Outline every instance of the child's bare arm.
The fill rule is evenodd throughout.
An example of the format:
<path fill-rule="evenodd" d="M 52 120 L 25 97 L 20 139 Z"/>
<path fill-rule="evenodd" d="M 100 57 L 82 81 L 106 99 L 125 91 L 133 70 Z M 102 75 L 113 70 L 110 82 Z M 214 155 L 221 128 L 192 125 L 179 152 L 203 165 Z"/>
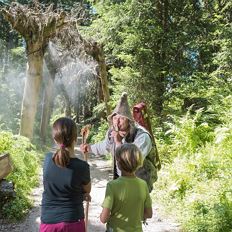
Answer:
<path fill-rule="evenodd" d="M 86 185 L 82 185 L 83 189 L 85 193 L 90 193 L 91 189 L 91 182 L 90 182 Z"/>
<path fill-rule="evenodd" d="M 144 219 L 145 220 L 148 218 L 152 218 L 153 212 L 152 208 L 145 208 L 144 211 L 144 217 L 143 215 Z"/>
<path fill-rule="evenodd" d="M 106 223 L 110 217 L 110 209 L 106 208 L 103 208 L 101 213 L 100 216 L 100 220 L 102 223 Z"/>

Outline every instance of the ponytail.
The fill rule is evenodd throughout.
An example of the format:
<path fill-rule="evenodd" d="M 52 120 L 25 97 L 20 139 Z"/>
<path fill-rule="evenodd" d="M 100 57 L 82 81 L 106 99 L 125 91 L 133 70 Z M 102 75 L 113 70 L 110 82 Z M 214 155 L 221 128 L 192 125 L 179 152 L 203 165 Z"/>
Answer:
<path fill-rule="evenodd" d="M 66 167 L 69 163 L 70 159 L 70 155 L 68 150 L 61 146 L 58 150 L 54 153 L 52 158 L 54 162 L 57 166 L 64 167 Z"/>
<path fill-rule="evenodd" d="M 69 150 L 68 150 L 76 140 L 77 136 L 77 128 L 75 123 L 72 119 L 63 117 L 61 117 L 54 122 L 53 127 L 53 138 L 56 143 L 60 145 L 60 148 L 54 153 L 52 157 L 53 161 L 57 166 L 62 167 L 67 167 L 70 161 L 70 154 Z"/>

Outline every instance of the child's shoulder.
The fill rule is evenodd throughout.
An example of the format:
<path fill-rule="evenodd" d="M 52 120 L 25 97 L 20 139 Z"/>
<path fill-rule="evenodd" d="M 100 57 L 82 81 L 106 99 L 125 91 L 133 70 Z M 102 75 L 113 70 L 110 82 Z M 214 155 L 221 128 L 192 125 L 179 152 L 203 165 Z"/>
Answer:
<path fill-rule="evenodd" d="M 70 162 L 71 167 L 73 165 L 80 168 L 80 167 L 85 168 L 89 168 L 89 164 L 85 161 L 81 159 L 80 159 L 77 157 L 73 158 L 72 159 L 71 157 Z"/>
<path fill-rule="evenodd" d="M 135 182 L 141 185 L 146 185 L 146 183 L 143 179 L 136 177 L 132 179 L 128 178 L 124 178 L 120 177 L 119 178 L 112 180 L 107 183 L 110 185 L 115 185 L 113 186 L 118 185 L 120 185 L 126 182 L 130 183 L 131 182 L 135 183 Z"/>
<path fill-rule="evenodd" d="M 112 186 L 113 187 L 119 185 L 120 185 L 120 178 L 119 178 L 112 180 L 107 183 L 107 184 L 110 188 Z"/>
<path fill-rule="evenodd" d="M 146 189 L 147 187 L 147 183 L 143 180 L 137 177 L 132 179 L 121 178 L 119 177 L 118 179 L 112 180 L 107 183 L 107 188 L 114 192 L 117 192 L 125 188 L 134 189 Z"/>
<path fill-rule="evenodd" d="M 141 183 L 142 184 L 146 185 L 146 181 L 138 177 L 136 177 L 137 182 Z"/>

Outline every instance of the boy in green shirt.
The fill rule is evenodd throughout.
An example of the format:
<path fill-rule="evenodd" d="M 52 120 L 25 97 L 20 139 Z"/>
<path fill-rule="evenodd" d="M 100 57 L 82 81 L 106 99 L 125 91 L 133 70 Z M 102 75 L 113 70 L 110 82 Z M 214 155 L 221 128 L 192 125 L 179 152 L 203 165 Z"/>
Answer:
<path fill-rule="evenodd" d="M 118 166 L 122 173 L 121 177 L 112 181 L 110 181 L 107 185 L 104 201 L 102 205 L 103 208 L 100 217 L 102 223 L 107 223 L 107 232 L 142 232 L 142 221 L 152 217 L 152 204 L 147 185 L 145 181 L 135 176 L 135 172 L 142 164 L 142 156 L 140 150 L 133 144 L 124 144 L 116 149 L 116 159 Z"/>

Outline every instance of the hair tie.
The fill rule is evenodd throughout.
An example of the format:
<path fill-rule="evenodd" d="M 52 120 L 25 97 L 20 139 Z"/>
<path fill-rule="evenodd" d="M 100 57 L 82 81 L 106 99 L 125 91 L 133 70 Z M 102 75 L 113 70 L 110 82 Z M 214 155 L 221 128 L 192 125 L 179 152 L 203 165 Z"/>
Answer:
<path fill-rule="evenodd" d="M 60 146 L 61 149 L 64 149 L 65 147 L 64 143 L 63 145 L 62 143 Z"/>

